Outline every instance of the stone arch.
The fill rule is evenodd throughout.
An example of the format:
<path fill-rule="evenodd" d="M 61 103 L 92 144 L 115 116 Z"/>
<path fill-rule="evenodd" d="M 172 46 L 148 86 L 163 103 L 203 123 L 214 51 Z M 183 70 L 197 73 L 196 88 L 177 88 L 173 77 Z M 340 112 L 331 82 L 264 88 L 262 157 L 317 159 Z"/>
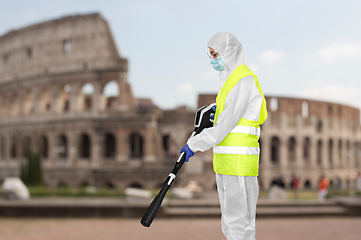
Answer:
<path fill-rule="evenodd" d="M 85 188 L 89 186 L 90 186 L 89 182 L 85 180 L 84 180 L 80 182 L 79 187 L 80 188 Z"/>
<path fill-rule="evenodd" d="M 141 184 L 137 182 L 134 182 L 130 184 L 129 185 L 130 188 L 134 188 L 143 189 L 143 188 L 142 184 Z"/>
<path fill-rule="evenodd" d="M 109 158 L 115 158 L 116 156 L 116 140 L 115 136 L 111 133 L 107 133 L 105 134 L 104 147 L 104 157 Z"/>
<path fill-rule="evenodd" d="M 323 124 L 321 120 L 318 120 L 316 130 L 317 132 L 322 133 L 323 129 Z"/>
<path fill-rule="evenodd" d="M 110 189 L 116 189 L 116 186 L 110 181 L 108 181 L 103 184 L 103 188 Z"/>
<path fill-rule="evenodd" d="M 129 137 L 130 147 L 130 157 L 132 158 L 136 158 L 143 157 L 144 153 L 143 149 L 144 145 L 144 141 L 142 136 L 138 133 L 136 132 L 132 132 Z"/>
<path fill-rule="evenodd" d="M 167 135 L 163 135 L 162 138 L 162 143 L 164 152 L 167 157 L 169 156 L 170 150 L 170 134 L 165 134 Z"/>
<path fill-rule="evenodd" d="M 338 146 L 339 162 L 341 168 L 342 168 L 343 162 L 342 154 L 342 150 L 343 146 L 342 139 L 339 139 L 338 142 Z"/>
<path fill-rule="evenodd" d="M 15 136 L 13 136 L 11 140 L 10 151 L 10 157 L 14 159 L 15 158 L 16 158 L 18 154 L 17 153 L 17 148 L 18 144 L 17 141 L 17 137 Z"/>
<path fill-rule="evenodd" d="M 10 116 L 13 117 L 19 116 L 20 110 L 19 97 L 17 93 L 14 93 L 11 100 L 11 109 L 10 107 L 11 111 Z"/>
<path fill-rule="evenodd" d="M 309 137 L 305 137 L 304 139 L 303 148 L 303 157 L 305 161 L 310 161 L 310 150 L 311 146 L 310 139 Z"/>
<path fill-rule="evenodd" d="M 322 163 L 322 156 L 323 158 L 322 153 L 322 146 L 323 148 L 322 140 L 318 140 L 317 145 L 317 157 L 316 161 L 318 165 L 321 165 Z"/>
<path fill-rule="evenodd" d="M 104 108 L 107 109 L 114 109 L 119 103 L 120 87 L 117 81 L 111 80 L 113 81 L 109 81 L 104 85 L 103 90 L 103 95 L 105 99 L 105 104 Z"/>
<path fill-rule="evenodd" d="M 296 157 L 296 141 L 294 137 L 290 137 L 288 141 L 288 160 L 291 161 L 295 161 Z"/>
<path fill-rule="evenodd" d="M 271 138 L 271 162 L 274 163 L 279 163 L 280 161 L 280 141 L 278 137 L 276 136 L 275 136 Z"/>
<path fill-rule="evenodd" d="M 44 135 L 42 135 L 39 139 L 39 145 L 38 145 L 39 147 L 40 155 L 43 159 L 47 159 L 48 157 L 49 148 L 48 141 L 47 137 Z"/>
<path fill-rule="evenodd" d="M 328 114 L 331 115 L 332 115 L 333 111 L 333 107 L 332 104 L 328 104 Z"/>
<path fill-rule="evenodd" d="M 91 141 L 89 135 L 85 133 L 84 133 L 80 135 L 79 143 L 79 147 L 80 153 L 79 151 L 80 156 L 78 157 L 88 159 L 91 157 Z"/>
<path fill-rule="evenodd" d="M 270 185 L 270 186 L 277 185 L 277 179 L 272 179 Z"/>
<path fill-rule="evenodd" d="M 57 148 L 58 158 L 65 159 L 68 157 L 68 141 L 66 136 L 62 134 L 63 135 L 58 136 L 57 141 Z"/>
<path fill-rule="evenodd" d="M 329 181 L 329 186 L 330 188 L 334 188 L 334 183 L 332 179 L 330 180 Z"/>
<path fill-rule="evenodd" d="M 32 47 L 26 47 L 26 54 L 28 59 L 31 59 L 33 56 L 33 51 Z"/>
<path fill-rule="evenodd" d="M 79 99 L 80 101 L 80 109 L 85 111 L 90 110 L 92 109 L 94 104 L 93 101 L 93 97 L 95 90 L 94 84 L 90 82 L 86 82 L 81 88 L 79 93 L 80 97 Z"/>
<path fill-rule="evenodd" d="M 47 88 L 46 88 L 41 91 L 39 99 L 39 112 L 41 113 L 50 111 L 51 107 L 51 97 L 50 90 Z"/>
<path fill-rule="evenodd" d="M 171 133 L 170 135 L 168 132 L 168 134 L 164 134 L 162 137 L 163 149 L 166 157 L 171 157 L 176 155 L 176 145 Z"/>
<path fill-rule="evenodd" d="M 58 188 L 68 188 L 69 186 L 67 182 L 66 181 L 60 180 L 57 185 Z"/>
<path fill-rule="evenodd" d="M 25 115 L 31 115 L 34 111 L 35 106 L 33 101 L 34 95 L 33 91 L 29 89 L 25 94 L 25 95 L 23 103 L 23 110 Z"/>
<path fill-rule="evenodd" d="M 311 181 L 308 179 L 306 179 L 304 183 L 304 189 L 311 189 L 312 187 Z"/>
<path fill-rule="evenodd" d="M 334 146 L 333 139 L 329 139 L 328 146 L 328 156 L 329 164 L 332 165 L 333 163 L 333 150 Z"/>
<path fill-rule="evenodd" d="M 285 188 L 285 184 L 283 178 L 281 177 L 276 177 L 278 178 L 273 178 L 270 185 L 271 186 L 275 185 L 280 187 Z"/>
<path fill-rule="evenodd" d="M 356 141 L 354 144 L 354 156 L 355 166 L 357 169 L 360 165 L 359 164 L 359 158 L 361 154 L 360 149 L 359 142 Z"/>
<path fill-rule="evenodd" d="M 68 39 L 67 39 L 63 41 L 63 52 L 66 53 L 70 53 L 71 49 L 71 41 Z"/>
<path fill-rule="evenodd" d="M 23 149 L 22 153 L 24 159 L 25 158 L 27 157 L 27 151 L 30 150 L 31 146 L 31 140 L 29 136 L 25 136 L 23 140 Z"/>
<path fill-rule="evenodd" d="M 57 112 L 69 112 L 70 110 L 70 97 L 71 87 L 69 84 L 65 84 L 61 89 L 58 96 L 58 107 Z"/>

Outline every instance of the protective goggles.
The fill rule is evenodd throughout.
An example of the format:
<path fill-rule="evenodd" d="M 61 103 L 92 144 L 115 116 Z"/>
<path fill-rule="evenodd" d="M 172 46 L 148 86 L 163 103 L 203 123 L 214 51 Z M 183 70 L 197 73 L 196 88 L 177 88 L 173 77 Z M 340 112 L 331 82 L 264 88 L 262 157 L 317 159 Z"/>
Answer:
<path fill-rule="evenodd" d="M 211 58 L 216 58 L 220 55 L 215 51 L 214 50 L 210 52 L 208 50 L 207 55 Z"/>

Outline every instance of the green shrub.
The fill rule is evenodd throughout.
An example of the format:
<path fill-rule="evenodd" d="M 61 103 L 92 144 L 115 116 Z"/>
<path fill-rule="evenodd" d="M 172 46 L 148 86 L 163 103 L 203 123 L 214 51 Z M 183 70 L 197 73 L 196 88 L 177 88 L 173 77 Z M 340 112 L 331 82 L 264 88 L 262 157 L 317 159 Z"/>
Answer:
<path fill-rule="evenodd" d="M 27 149 L 26 156 L 27 156 L 26 161 L 21 167 L 21 178 L 24 183 L 28 186 L 42 186 L 44 185 L 41 164 L 41 159 L 39 153 L 34 153 L 31 149 Z"/>
<path fill-rule="evenodd" d="M 31 196 L 36 197 L 124 197 L 125 195 L 124 191 L 122 190 L 108 189 L 104 188 L 96 190 L 96 192 L 90 192 L 85 189 L 87 188 L 83 188 L 77 189 L 66 187 L 68 188 L 47 188 L 43 186 L 29 186 L 28 188 Z"/>

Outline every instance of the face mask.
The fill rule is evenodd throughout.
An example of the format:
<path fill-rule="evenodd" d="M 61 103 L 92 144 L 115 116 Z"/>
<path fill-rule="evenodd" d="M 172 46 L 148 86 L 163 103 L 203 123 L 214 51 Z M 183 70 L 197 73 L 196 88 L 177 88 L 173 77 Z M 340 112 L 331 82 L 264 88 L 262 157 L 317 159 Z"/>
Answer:
<path fill-rule="evenodd" d="M 223 71 L 224 69 L 224 63 L 221 57 L 219 56 L 216 58 L 211 58 L 210 62 L 213 68 L 217 71 Z"/>

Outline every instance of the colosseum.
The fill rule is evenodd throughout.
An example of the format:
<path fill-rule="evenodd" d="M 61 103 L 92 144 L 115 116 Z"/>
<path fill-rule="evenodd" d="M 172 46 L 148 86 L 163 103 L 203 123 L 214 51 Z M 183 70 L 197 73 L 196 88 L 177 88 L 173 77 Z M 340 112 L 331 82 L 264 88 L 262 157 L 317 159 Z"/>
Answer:
<path fill-rule="evenodd" d="M 193 129 L 194 112 L 182 106 L 172 110 L 163 110 L 153 104 L 151 99 L 142 99 L 134 97 L 128 78 L 128 61 L 120 56 L 107 23 L 99 13 L 69 16 L 10 31 L 0 38 L 0 182 L 10 176 L 19 176 L 21 164 L 26 160 L 25 155 L 26 149 L 30 148 L 41 155 L 45 184 L 50 187 L 69 186 L 75 188 L 86 185 L 123 189 L 127 187 L 150 188 L 160 187 L 173 166 L 180 150 L 185 144 Z M 306 99 L 266 96 L 269 118 L 263 125 L 259 143 L 261 148 L 259 182 L 264 189 L 268 189 L 273 181 L 281 176 L 288 185 L 293 174 L 300 177 L 303 188 L 317 188 L 317 182 L 322 173 L 336 185 L 336 181 L 343 188 L 352 187 L 358 172 L 361 168 L 361 133 L 359 109 L 335 103 L 323 102 Z M 212 149 L 202 153 L 198 153 L 186 164 L 178 175 L 175 184 L 183 187 L 191 180 L 195 180 L 206 189 L 214 189 L 215 177 L 212 166 Z M 215 102 L 215 94 L 199 94 L 198 107 Z"/>

